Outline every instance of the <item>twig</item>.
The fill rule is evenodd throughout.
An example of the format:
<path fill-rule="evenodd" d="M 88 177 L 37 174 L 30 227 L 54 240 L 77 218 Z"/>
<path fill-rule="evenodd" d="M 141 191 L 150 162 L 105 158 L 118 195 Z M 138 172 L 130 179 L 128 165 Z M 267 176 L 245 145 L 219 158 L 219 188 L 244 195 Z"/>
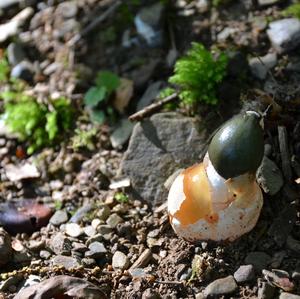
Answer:
<path fill-rule="evenodd" d="M 288 182 L 291 182 L 292 176 L 292 174 L 290 162 L 290 157 L 288 145 L 287 136 L 287 132 L 286 128 L 282 126 L 278 126 L 278 136 L 280 151 L 281 159 L 282 163 L 282 167 L 283 173 Z"/>
<path fill-rule="evenodd" d="M 165 98 L 146 107 L 130 116 L 129 119 L 131 121 L 139 121 L 146 117 L 147 116 L 151 115 L 151 114 L 159 109 L 164 105 L 174 100 L 178 97 L 178 93 L 175 93 Z"/>
<path fill-rule="evenodd" d="M 184 282 L 174 281 L 163 281 L 155 280 L 154 283 L 162 284 L 177 285 L 182 285 L 183 283 Z"/>
<path fill-rule="evenodd" d="M 77 34 L 68 42 L 69 46 L 73 46 L 82 38 L 87 35 L 93 30 L 102 22 L 116 10 L 122 3 L 122 2 L 118 0 L 113 4 L 102 14 L 96 18 L 86 27 L 79 33 Z"/>
<path fill-rule="evenodd" d="M 143 252 L 139 257 L 133 264 L 130 268 L 130 269 L 141 268 L 147 266 L 152 257 L 152 253 L 151 249 L 146 248 Z"/>

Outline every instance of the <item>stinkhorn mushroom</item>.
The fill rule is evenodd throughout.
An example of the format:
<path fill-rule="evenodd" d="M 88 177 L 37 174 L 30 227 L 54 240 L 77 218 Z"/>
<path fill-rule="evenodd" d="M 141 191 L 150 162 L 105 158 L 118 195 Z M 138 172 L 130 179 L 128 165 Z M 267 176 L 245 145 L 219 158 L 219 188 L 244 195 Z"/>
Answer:
<path fill-rule="evenodd" d="M 263 203 L 262 192 L 255 179 L 255 173 L 262 161 L 264 148 L 263 139 L 263 130 L 260 124 L 260 115 L 252 110 L 236 116 L 229 120 L 217 131 L 212 140 L 202 163 L 190 167 L 183 171 L 175 180 L 170 189 L 168 197 L 168 211 L 172 227 L 179 236 L 189 241 L 211 240 L 216 241 L 234 240 L 251 230 L 257 222 Z"/>

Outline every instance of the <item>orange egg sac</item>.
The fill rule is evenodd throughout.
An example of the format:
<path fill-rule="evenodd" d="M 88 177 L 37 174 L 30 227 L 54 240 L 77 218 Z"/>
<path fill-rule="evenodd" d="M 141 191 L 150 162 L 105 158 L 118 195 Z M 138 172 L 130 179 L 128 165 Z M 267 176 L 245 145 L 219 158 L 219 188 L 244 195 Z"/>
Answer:
<path fill-rule="evenodd" d="M 219 241 L 224 240 L 228 240 L 232 241 L 249 231 L 254 227 L 259 216 L 263 201 L 261 191 L 255 180 L 255 176 L 249 173 L 227 180 L 221 177 L 215 170 L 209 159 L 207 154 L 203 163 L 197 164 L 183 171 L 175 180 L 170 189 L 168 199 L 168 211 L 171 224 L 175 232 L 183 238 L 190 241 L 209 240 Z"/>

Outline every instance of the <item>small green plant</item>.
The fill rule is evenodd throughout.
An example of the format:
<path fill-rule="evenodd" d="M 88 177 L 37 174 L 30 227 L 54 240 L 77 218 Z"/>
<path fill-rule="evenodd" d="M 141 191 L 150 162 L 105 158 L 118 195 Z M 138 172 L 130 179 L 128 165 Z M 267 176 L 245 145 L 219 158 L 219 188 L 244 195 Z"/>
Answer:
<path fill-rule="evenodd" d="M 87 130 L 81 130 L 77 128 L 76 130 L 75 128 L 75 134 L 72 139 L 72 147 L 74 151 L 77 151 L 82 148 L 86 148 L 89 150 L 94 150 L 95 148 L 95 146 L 93 140 L 96 135 L 97 131 L 96 128 L 86 131 Z"/>
<path fill-rule="evenodd" d="M 197 103 L 202 102 L 213 105 L 217 104 L 218 100 L 216 96 L 216 90 L 217 84 L 221 82 L 225 75 L 228 59 L 227 55 L 223 53 L 219 53 L 216 59 L 211 52 L 207 51 L 203 45 L 198 43 L 192 43 L 192 48 L 186 53 L 188 54 L 178 60 L 175 65 L 174 75 L 169 78 L 169 83 L 178 86 L 179 92 L 179 97 L 182 101 L 182 103 L 188 106 L 193 106 Z"/>
<path fill-rule="evenodd" d="M 114 91 L 119 87 L 120 83 L 120 78 L 112 72 L 106 71 L 102 71 L 98 73 L 95 81 L 95 85 L 90 88 L 86 93 L 84 97 L 84 102 L 90 113 L 92 121 L 102 124 L 106 119 L 107 116 L 111 116 L 113 113 L 113 109 L 107 105 L 109 98 Z"/>
<path fill-rule="evenodd" d="M 129 200 L 128 195 L 127 195 L 122 192 L 117 192 L 114 197 L 116 201 L 118 201 L 120 203 L 128 203 Z"/>
<path fill-rule="evenodd" d="M 0 57 L 0 83 L 6 82 L 8 80 L 8 76 L 10 69 L 7 59 L 6 59 L 4 55 L 1 59 Z"/>
<path fill-rule="evenodd" d="M 283 15 L 286 16 L 292 16 L 296 18 L 300 19 L 300 3 L 297 3 L 293 4 L 289 6 L 283 11 Z"/>
<path fill-rule="evenodd" d="M 58 140 L 60 131 L 65 131 L 71 128 L 73 111 L 68 100 L 64 98 L 60 98 L 56 100 L 49 101 L 49 108 L 47 105 L 38 103 L 34 97 L 28 96 L 20 91 L 10 91 L 2 92 L 1 97 L 4 101 L 4 112 L 3 117 L 8 128 L 14 133 L 16 133 L 21 141 L 28 141 L 29 145 L 26 153 L 31 154 L 37 150 L 45 146 L 51 145 Z"/>

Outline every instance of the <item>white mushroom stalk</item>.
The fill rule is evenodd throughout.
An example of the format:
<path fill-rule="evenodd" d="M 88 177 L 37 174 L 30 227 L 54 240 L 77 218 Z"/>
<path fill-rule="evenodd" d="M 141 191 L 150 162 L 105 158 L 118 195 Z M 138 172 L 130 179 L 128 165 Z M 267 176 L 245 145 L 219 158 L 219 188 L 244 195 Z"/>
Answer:
<path fill-rule="evenodd" d="M 255 180 L 255 171 L 251 170 L 233 177 L 225 178 L 218 173 L 210 159 L 209 150 L 202 163 L 193 166 L 183 171 L 175 180 L 170 189 L 168 199 L 168 211 L 171 224 L 175 232 L 181 237 L 189 241 L 209 240 L 218 241 L 227 240 L 232 241 L 251 230 L 255 225 L 259 217 L 263 202 L 263 198 L 261 190 Z M 218 139 L 234 135 L 229 129 L 232 119 L 220 129 Z M 220 161 L 226 165 L 228 157 L 232 158 L 232 153 Z M 259 163 L 253 161 L 259 165 L 262 157 L 263 148 L 258 157 Z M 233 162 L 242 157 L 233 155 Z M 246 121 L 243 117 L 241 121 Z M 257 146 L 260 150 L 261 145 Z M 243 127 L 239 126 L 238 130 Z M 236 173 L 234 169 L 232 173 Z"/>

